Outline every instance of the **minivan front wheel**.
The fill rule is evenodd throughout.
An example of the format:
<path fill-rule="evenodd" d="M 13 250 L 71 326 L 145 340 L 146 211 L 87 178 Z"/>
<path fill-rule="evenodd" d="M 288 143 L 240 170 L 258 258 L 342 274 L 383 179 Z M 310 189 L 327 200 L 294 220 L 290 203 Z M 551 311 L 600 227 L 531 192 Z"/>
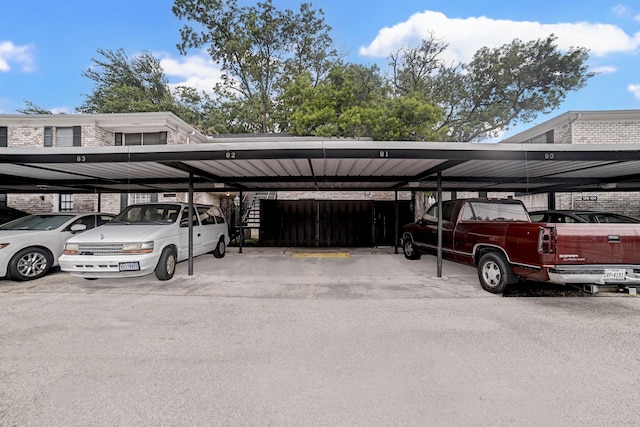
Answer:
<path fill-rule="evenodd" d="M 171 248 L 165 248 L 162 252 L 161 256 L 155 269 L 155 274 L 158 280 L 164 281 L 169 280 L 172 278 L 175 272 L 176 264 L 177 260 L 175 250 Z"/>

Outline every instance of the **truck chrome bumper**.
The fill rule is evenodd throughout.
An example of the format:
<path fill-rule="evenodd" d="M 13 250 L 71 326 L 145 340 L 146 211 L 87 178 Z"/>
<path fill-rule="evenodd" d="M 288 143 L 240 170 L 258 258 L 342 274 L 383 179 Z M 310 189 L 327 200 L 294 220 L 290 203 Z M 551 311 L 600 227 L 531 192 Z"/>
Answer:
<path fill-rule="evenodd" d="M 640 265 L 599 265 L 595 266 L 582 265 L 578 266 L 564 266 L 549 268 L 548 271 L 549 281 L 553 283 L 562 284 L 583 284 L 606 285 L 619 285 L 623 286 L 636 285 L 640 284 Z"/>

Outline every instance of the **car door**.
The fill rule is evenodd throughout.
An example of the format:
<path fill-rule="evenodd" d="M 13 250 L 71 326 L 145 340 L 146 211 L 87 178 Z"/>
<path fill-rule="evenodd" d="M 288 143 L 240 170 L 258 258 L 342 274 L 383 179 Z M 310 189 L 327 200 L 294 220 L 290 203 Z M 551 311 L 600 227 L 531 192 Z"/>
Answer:
<path fill-rule="evenodd" d="M 451 220 L 454 204 L 448 202 L 444 202 L 442 212 L 439 212 L 437 205 L 432 205 L 419 222 L 419 224 L 414 233 L 414 238 L 416 245 L 426 247 L 435 250 L 438 245 L 438 218 L 442 216 L 443 244 L 443 251 L 450 252 L 452 237 L 452 227 Z"/>
<path fill-rule="evenodd" d="M 188 258 L 189 240 L 189 210 L 188 206 L 183 208 L 179 228 L 179 246 L 178 250 L 179 254 L 178 257 L 180 261 Z M 197 214 L 192 216 L 193 222 L 193 255 L 196 256 L 204 253 L 203 248 L 203 244 L 204 238 L 201 225 Z"/>
<path fill-rule="evenodd" d="M 199 206 L 197 209 L 199 219 L 201 220 L 202 228 L 202 249 L 203 253 L 211 252 L 215 249 L 219 239 L 220 234 L 218 231 L 219 227 L 215 218 L 220 214 L 215 210 L 218 208 L 207 206 Z"/>

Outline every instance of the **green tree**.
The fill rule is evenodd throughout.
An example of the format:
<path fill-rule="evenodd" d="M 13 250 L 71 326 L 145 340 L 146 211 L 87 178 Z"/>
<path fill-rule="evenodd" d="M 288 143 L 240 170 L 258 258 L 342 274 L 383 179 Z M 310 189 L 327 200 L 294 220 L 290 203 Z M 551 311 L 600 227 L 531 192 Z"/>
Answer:
<path fill-rule="evenodd" d="M 116 51 L 97 49 L 103 59 L 92 59 L 93 65 L 81 74 L 94 82 L 93 92 L 85 96 L 84 103 L 75 111 L 87 114 L 104 113 L 156 112 L 165 111 L 172 112 L 204 133 L 216 133 L 215 120 L 211 115 L 213 103 L 209 96 L 190 87 L 178 86 L 172 92 L 159 60 L 149 52 L 145 52 L 130 59 L 122 48 Z"/>
<path fill-rule="evenodd" d="M 546 38 L 525 43 L 517 39 L 510 43 L 497 48 L 483 48 L 478 50 L 469 64 L 446 65 L 439 56 L 448 46 L 435 38 L 425 39 L 419 48 L 401 50 L 390 57 L 390 64 L 393 71 L 392 84 L 397 94 L 417 96 L 439 106 L 445 114 L 436 131 L 449 141 L 477 141 L 493 136 L 517 122 L 531 122 L 538 114 L 550 112 L 559 106 L 566 97 L 567 93 L 582 88 L 594 74 L 587 71 L 588 50 L 581 48 L 572 48 L 564 54 L 559 51 L 555 42 L 557 38 L 553 34 Z"/>
<path fill-rule="evenodd" d="M 18 112 L 22 114 L 34 115 L 37 114 L 51 114 L 53 113 L 49 110 L 45 109 L 34 103 L 30 101 L 24 99 L 25 107 L 21 109 L 17 109 Z"/>
<path fill-rule="evenodd" d="M 105 59 L 92 58 L 93 66 L 82 73 L 82 75 L 94 81 L 93 93 L 85 95 L 85 100 L 81 106 L 75 109 L 81 113 L 108 113 L 172 111 L 173 99 L 168 85 L 168 81 L 160 65 L 160 61 L 147 51 L 129 60 L 123 49 L 117 51 L 98 49 L 98 53 Z"/>
<path fill-rule="evenodd" d="M 284 98 L 291 106 L 290 122 L 289 126 L 291 133 L 297 135 L 334 136 L 357 138 L 371 138 L 377 140 L 435 140 L 440 138 L 433 129 L 442 117 L 440 110 L 431 104 L 415 97 L 390 97 L 389 89 L 376 66 L 367 66 L 352 64 L 342 64 L 334 67 L 323 81 L 314 86 L 310 76 L 303 74 L 289 86 Z"/>
<path fill-rule="evenodd" d="M 172 90 L 173 100 L 173 104 L 170 111 L 178 116 L 201 132 L 207 134 L 213 134 L 218 133 L 217 126 L 218 122 L 217 118 L 213 114 L 215 108 L 212 100 L 205 92 L 198 92 L 195 88 L 184 86 L 178 86 Z"/>
<path fill-rule="evenodd" d="M 188 49 L 206 46 L 213 61 L 220 65 L 224 74 L 222 82 L 213 89 L 217 95 L 216 106 L 222 111 L 234 111 L 234 115 L 228 129 L 263 133 L 279 131 L 278 124 L 282 119 L 275 101 L 293 78 L 303 70 L 311 72 L 318 81 L 337 57 L 336 52 L 331 49 L 332 41 L 329 35 L 330 28 L 325 24 L 322 9 L 316 10 L 308 3 L 302 3 L 298 12 L 276 9 L 270 0 L 263 1 L 250 6 L 239 6 L 237 0 L 176 0 L 172 10 L 176 16 L 189 22 L 181 30 L 181 42 L 177 47 L 183 55 Z"/>

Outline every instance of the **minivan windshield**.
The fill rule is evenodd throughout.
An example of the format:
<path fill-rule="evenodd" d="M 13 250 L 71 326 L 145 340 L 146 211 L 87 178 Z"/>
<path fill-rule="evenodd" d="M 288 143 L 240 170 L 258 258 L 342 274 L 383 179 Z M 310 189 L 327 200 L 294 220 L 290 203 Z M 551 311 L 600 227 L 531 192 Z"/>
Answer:
<path fill-rule="evenodd" d="M 133 205 L 126 208 L 116 216 L 107 224 L 111 225 L 126 224 L 152 224 L 165 225 L 174 223 L 178 220 L 178 216 L 180 212 L 180 206 L 171 204 L 152 204 L 150 205 Z"/>

